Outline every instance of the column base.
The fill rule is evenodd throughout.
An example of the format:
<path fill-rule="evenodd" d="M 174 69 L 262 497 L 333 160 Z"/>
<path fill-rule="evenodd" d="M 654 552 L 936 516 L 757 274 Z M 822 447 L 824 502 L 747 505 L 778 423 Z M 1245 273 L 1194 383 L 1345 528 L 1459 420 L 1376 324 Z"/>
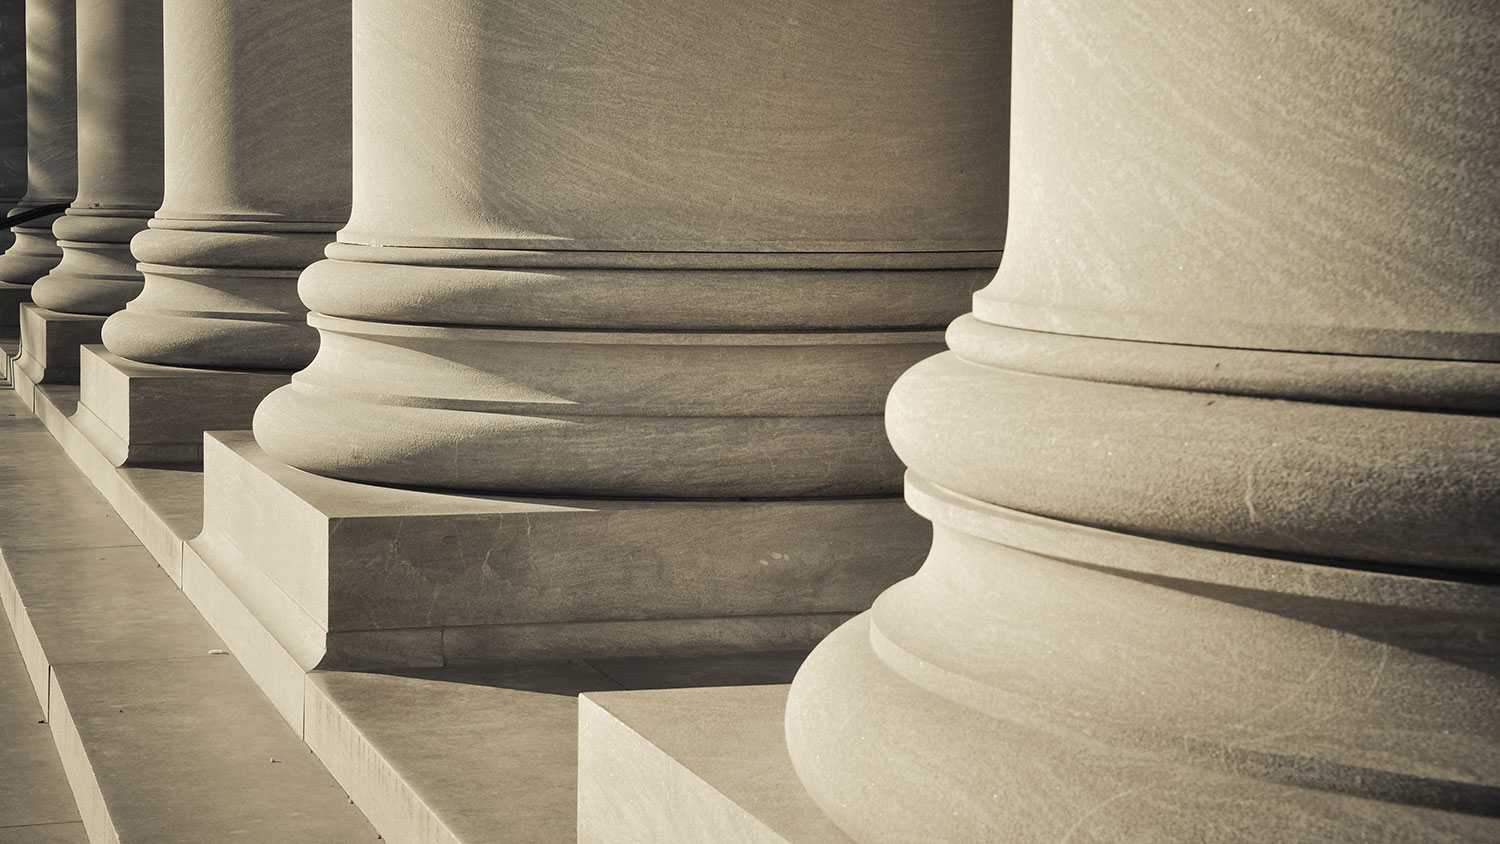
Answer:
<path fill-rule="evenodd" d="M 31 384 L 77 384 L 79 377 L 79 349 L 81 345 L 98 343 L 105 317 L 62 313 L 45 309 L 30 303 L 20 305 L 21 351 L 12 369 L 18 386 L 23 382 Z"/>
<path fill-rule="evenodd" d="M 73 423 L 113 466 L 153 464 L 201 464 L 204 430 L 249 428 L 255 408 L 264 396 L 290 380 L 290 373 L 234 370 L 214 370 L 146 364 L 123 359 L 97 344 L 80 349 L 80 403 Z"/>
<path fill-rule="evenodd" d="M 22 303 L 31 303 L 31 285 L 19 285 L 0 282 L 0 328 L 19 326 L 19 308 Z"/>
<path fill-rule="evenodd" d="M 204 442 L 204 530 L 190 545 L 191 554 L 224 589 L 197 603 L 228 641 L 242 638 L 265 651 L 267 633 L 301 669 L 541 662 L 590 657 L 699 655 L 808 648 L 919 565 L 930 539 L 929 527 L 896 497 L 815 501 L 703 502 L 506 498 L 379 487 L 320 477 L 285 466 L 264 454 L 248 431 L 209 433 Z M 185 570 L 185 590 L 194 595 L 193 576 Z M 227 607 L 219 621 L 208 604 Z"/>
<path fill-rule="evenodd" d="M 789 686 L 777 685 L 589 693 L 583 696 L 579 706 L 578 844 L 620 844 L 642 841 L 670 844 L 853 844 L 803 791 L 786 750 L 782 723 Z"/>

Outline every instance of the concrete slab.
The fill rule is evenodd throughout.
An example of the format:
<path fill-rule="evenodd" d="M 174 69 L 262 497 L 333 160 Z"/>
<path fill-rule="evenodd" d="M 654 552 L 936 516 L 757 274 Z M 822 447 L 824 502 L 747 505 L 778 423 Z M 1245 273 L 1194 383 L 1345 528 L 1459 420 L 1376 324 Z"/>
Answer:
<path fill-rule="evenodd" d="M 621 844 L 639 842 L 658 844 L 852 844 L 851 840 L 828 820 L 802 789 L 785 748 L 782 723 L 786 685 L 592 693 L 580 698 L 578 844 Z"/>

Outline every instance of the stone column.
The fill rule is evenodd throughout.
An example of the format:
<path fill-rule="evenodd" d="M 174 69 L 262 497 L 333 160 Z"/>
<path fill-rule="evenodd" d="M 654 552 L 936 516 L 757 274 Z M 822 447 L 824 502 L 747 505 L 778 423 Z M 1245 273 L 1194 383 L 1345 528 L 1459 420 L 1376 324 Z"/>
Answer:
<path fill-rule="evenodd" d="M 856 841 L 1467 841 L 1495 839 L 1500 790 L 1500 518 L 1500 107 L 1500 13 L 1493 4 L 1436 2 L 1417 15 L 1378 14 L 1359 0 L 1221 6 L 1142 0 L 1109 4 L 1028 0 L 1015 8 L 1011 209 L 1004 265 L 947 336 L 952 351 L 918 365 L 895 385 L 886 423 L 909 473 L 906 500 L 936 528 L 928 562 L 817 648 L 793 684 L 785 725 L 793 762 L 812 797 Z"/>
<path fill-rule="evenodd" d="M 819 2 L 657 3 L 648 12 L 611 3 L 549 0 L 370 0 L 355 7 L 355 201 L 349 224 L 300 285 L 323 343 L 314 362 L 257 409 L 255 439 L 275 460 L 339 480 L 501 495 L 500 499 L 454 496 L 421 507 L 447 507 L 450 543 L 423 556 L 399 502 L 331 543 L 408 524 L 396 556 L 377 567 L 335 549 L 316 562 L 331 584 L 305 596 L 303 609 L 337 632 L 448 629 L 444 657 L 476 659 L 605 650 L 617 653 L 806 646 L 913 567 L 926 530 L 899 507 L 900 466 L 883 437 L 880 412 L 888 386 L 903 369 L 940 349 L 940 330 L 994 270 L 1004 217 L 1004 165 L 989 152 L 1005 131 L 1004 19 L 991 4 L 955 2 L 836 11 Z M 209 500 L 205 534 L 232 533 L 241 503 Z M 272 479 L 310 494 L 327 486 L 284 471 Z M 567 510 L 514 496 L 567 496 Z M 370 495 L 357 484 L 342 484 L 344 504 Z M 244 450 L 238 472 L 265 472 Z M 247 555 L 253 536 L 221 544 Z"/>
<path fill-rule="evenodd" d="M 26 343 L 20 367 L 31 382 L 77 382 L 80 344 L 98 343 L 104 319 L 140 292 L 143 281 L 130 250 L 130 238 L 142 230 L 162 199 L 162 13 L 160 0 L 77 0 L 78 109 L 78 195 L 64 217 L 57 218 L 52 228 L 63 256 L 60 263 L 32 286 L 33 308 L 26 309 L 22 331 L 35 341 Z"/>
<path fill-rule="evenodd" d="M 83 419 L 92 441 L 115 462 L 199 460 L 203 429 L 248 427 L 254 404 L 312 358 L 318 339 L 295 292 L 299 272 L 317 258 L 349 213 L 349 5 L 327 0 L 166 0 L 163 7 L 165 44 L 165 195 L 159 210 L 130 245 L 146 280 L 143 292 L 103 325 L 104 348 L 84 350 Z"/>
<path fill-rule="evenodd" d="M 22 198 L 27 185 L 26 140 L 26 65 L 25 4 L 9 3 L 0 7 L 0 212 L 8 213 Z M 14 242 L 14 235 L 7 229 L 0 229 L 0 253 Z M 0 325 L 15 325 L 15 314 L 0 314 Z"/>
<path fill-rule="evenodd" d="M 25 0 L 26 43 L 27 187 L 11 215 L 47 206 L 70 203 L 76 195 L 76 62 L 73 0 Z M 29 301 L 30 286 L 58 263 L 62 254 L 50 229 L 56 215 L 46 215 L 12 227 L 13 243 L 0 257 L 0 312 L 11 315 L 0 320 L 14 325 L 17 304 Z"/>

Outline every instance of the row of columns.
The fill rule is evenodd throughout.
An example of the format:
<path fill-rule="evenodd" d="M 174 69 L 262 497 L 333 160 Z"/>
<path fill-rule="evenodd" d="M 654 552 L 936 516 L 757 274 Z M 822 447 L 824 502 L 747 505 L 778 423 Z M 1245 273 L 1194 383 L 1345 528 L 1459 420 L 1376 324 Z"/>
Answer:
<path fill-rule="evenodd" d="M 19 210 L 72 197 L 67 214 L 17 227 L 18 241 L 0 260 L 0 274 L 36 304 L 23 309 L 23 350 L 17 365 L 33 383 L 78 382 L 80 366 L 101 374 L 82 383 L 83 428 L 115 463 L 196 460 L 204 427 L 245 427 L 258 399 L 312 359 L 317 340 L 295 291 L 298 273 L 317 258 L 349 213 L 349 11 L 347 4 L 267 3 L 77 0 L 75 37 L 72 0 L 29 0 L 30 183 Z M 189 420 L 172 422 L 142 406 L 141 395 L 152 395 Z M 58 114 L 76 110 L 79 132 L 61 131 Z M 63 65 L 77 70 L 75 91 L 60 76 Z M 62 182 L 77 179 L 76 197 Z M 194 392 L 211 398 L 194 404 Z"/>
<path fill-rule="evenodd" d="M 257 442 L 278 462 L 346 482 L 483 494 L 647 501 L 860 499 L 896 493 L 936 527 L 927 564 L 820 645 L 794 684 L 785 726 L 789 751 L 810 796 L 856 841 L 1256 838 L 1363 839 L 1396 827 L 1462 841 L 1493 833 L 1500 715 L 1497 365 L 1500 361 L 1497 16 L 1488 4 L 1440 2 L 1420 16 L 1384 17 L 1351 0 L 1213 10 L 1166 1 L 1021 3 L 1009 6 L 960 0 L 843 10 L 809 2 L 655 3 L 649 15 L 610 2 L 323 0 L 165 0 L 160 170 L 150 169 L 151 121 L 150 59 L 112 39 L 151 38 L 146 2 L 80 0 L 77 36 L 80 143 L 70 147 L 72 2 L 27 0 L 28 185 L 19 207 L 75 200 L 57 226 L 17 227 L 0 279 L 35 286 L 37 306 L 97 320 L 115 369 L 212 368 L 239 384 L 253 371 L 299 372 L 262 403 L 267 381 L 246 390 Z M 1005 263 L 939 348 L 935 334 L 994 273 L 1010 181 Z"/>

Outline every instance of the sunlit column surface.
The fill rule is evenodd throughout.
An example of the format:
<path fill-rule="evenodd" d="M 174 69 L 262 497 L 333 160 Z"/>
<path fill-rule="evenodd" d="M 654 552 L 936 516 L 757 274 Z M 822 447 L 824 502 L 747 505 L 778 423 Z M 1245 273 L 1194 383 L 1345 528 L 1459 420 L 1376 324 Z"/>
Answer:
<path fill-rule="evenodd" d="M 318 358 L 257 411 L 255 437 L 273 456 L 294 466 L 344 479 L 474 491 L 635 498 L 782 498 L 888 494 L 899 490 L 900 466 L 881 434 L 880 407 L 898 373 L 939 348 L 935 331 L 954 317 L 997 261 L 1004 214 L 1004 165 L 990 151 L 1005 138 L 1005 20 L 992 2 L 883 3 L 874 9 L 809 2 L 656 3 L 648 10 L 609 2 L 368 0 L 355 7 L 355 196 L 351 220 L 327 255 L 303 276 L 301 292 L 323 337 Z"/>
<path fill-rule="evenodd" d="M 77 140 L 75 123 L 76 79 L 74 0 L 26 0 L 26 64 L 27 190 L 12 213 L 74 200 L 77 184 Z M 62 256 L 51 230 L 55 216 L 48 215 L 13 227 L 14 243 L 0 257 L 0 296 L 8 285 L 29 286 L 55 266 Z"/>
<path fill-rule="evenodd" d="M 131 360 L 165 365 L 290 370 L 309 362 L 318 342 L 294 289 L 299 271 L 317 258 L 347 216 L 349 204 L 349 8 L 346 0 L 166 0 L 164 4 L 165 56 L 165 197 L 161 208 L 131 244 L 146 279 L 144 292 L 105 324 L 103 339 L 109 351 Z"/>
<path fill-rule="evenodd" d="M 1015 10 L 1011 215 L 1002 271 L 947 336 L 952 351 L 915 366 L 893 389 L 886 422 L 896 451 L 909 467 L 907 501 L 937 532 L 927 564 L 819 646 L 793 685 L 786 738 L 801 779 L 820 806 L 857 841 L 1478 841 L 1500 836 L 1500 656 L 1500 419 L 1500 6 L 1450 0 L 1397 10 L 1352 0 L 1226 5 L 1147 1 L 1025 0 Z"/>
<path fill-rule="evenodd" d="M 33 301 L 39 306 L 62 313 L 108 316 L 140 292 L 143 282 L 130 251 L 130 238 L 143 229 L 162 199 L 162 20 L 160 0 L 77 0 L 78 91 L 78 195 L 69 210 L 52 225 L 63 256 L 59 265 L 33 286 Z"/>

